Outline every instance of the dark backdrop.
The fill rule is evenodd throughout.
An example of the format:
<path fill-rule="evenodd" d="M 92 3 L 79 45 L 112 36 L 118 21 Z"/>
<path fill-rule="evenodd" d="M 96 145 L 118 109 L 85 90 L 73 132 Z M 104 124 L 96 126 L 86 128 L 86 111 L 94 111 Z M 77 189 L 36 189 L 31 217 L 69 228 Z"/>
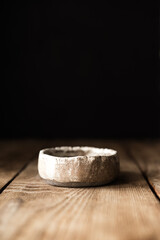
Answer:
<path fill-rule="evenodd" d="M 86 4 L 68 1 L 64 3 L 53 1 L 32 1 L 32 3 L 21 1 L 3 1 L 1 16 L 3 25 L 2 37 L 4 41 L 2 45 L 3 53 L 2 57 L 3 61 L 1 75 L 1 123 L 0 127 L 1 137 L 100 137 L 160 137 L 160 87 L 158 75 L 158 4 L 154 1 L 146 1 L 144 6 L 138 1 L 128 1 L 130 5 L 120 0 L 118 4 L 113 1 L 99 2 Z"/>

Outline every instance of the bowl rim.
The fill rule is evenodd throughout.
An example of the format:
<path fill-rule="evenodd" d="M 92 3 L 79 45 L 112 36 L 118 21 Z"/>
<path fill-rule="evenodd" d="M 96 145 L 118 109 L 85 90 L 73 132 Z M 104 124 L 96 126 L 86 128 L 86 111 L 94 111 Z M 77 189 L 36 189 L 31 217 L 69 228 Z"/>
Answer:
<path fill-rule="evenodd" d="M 40 149 L 39 155 L 44 155 L 49 158 L 64 159 L 68 159 L 83 158 L 92 158 L 103 157 L 108 158 L 112 157 L 117 156 L 117 151 L 113 149 L 107 148 L 100 148 L 92 146 L 57 146 L 55 147 L 45 148 L 41 150 Z M 76 151 L 80 151 L 80 150 L 85 152 L 90 151 L 96 152 L 97 150 L 97 153 L 91 155 L 86 153 L 86 155 L 77 155 L 79 154 L 72 156 L 58 156 L 57 150 L 58 152 L 59 150 L 62 154 L 63 150 L 65 154 L 65 151 L 71 152 L 71 151 L 76 153 Z M 53 154 L 49 154 L 48 151 L 53 152 Z M 54 153 L 54 152 L 56 152 L 55 156 Z"/>

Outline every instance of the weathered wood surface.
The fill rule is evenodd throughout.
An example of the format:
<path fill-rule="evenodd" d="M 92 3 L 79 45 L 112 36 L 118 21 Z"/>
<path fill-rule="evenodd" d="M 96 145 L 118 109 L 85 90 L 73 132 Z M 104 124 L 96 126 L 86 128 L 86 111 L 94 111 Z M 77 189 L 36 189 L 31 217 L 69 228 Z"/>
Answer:
<path fill-rule="evenodd" d="M 6 184 L 17 174 L 21 171 L 26 164 L 36 155 L 41 147 L 45 146 L 44 141 L 32 140 L 22 140 L 12 141 L 7 140 L 5 141 L 1 141 L 0 144 L 0 191 L 2 190 L 5 185 Z"/>
<path fill-rule="evenodd" d="M 116 240 L 135 240 L 142 239 L 147 240 L 156 239 L 160 239 L 160 204 L 158 200 L 149 188 L 148 184 L 142 175 L 138 167 L 127 153 L 122 145 L 114 142 L 98 141 L 81 141 L 58 142 L 57 145 L 90 145 L 100 147 L 111 147 L 117 149 L 119 152 L 121 163 L 121 173 L 118 181 L 106 186 L 101 187 L 83 188 L 59 188 L 48 185 L 38 176 L 37 169 L 37 158 L 26 167 L 0 195 L 0 240 L 26 240 L 35 239 L 40 240 L 44 239 L 59 240 L 64 239 L 74 240 L 78 239 L 95 240 L 101 240 L 105 239 Z M 48 147 L 56 144 L 56 142 L 48 144 Z"/>
<path fill-rule="evenodd" d="M 134 159 L 134 160 L 137 164 L 147 179 L 148 179 L 149 183 L 153 189 L 159 199 L 160 199 L 160 142 L 156 141 L 145 141 L 141 142 L 135 141 L 134 142 L 130 142 L 129 147 L 129 152 Z"/>

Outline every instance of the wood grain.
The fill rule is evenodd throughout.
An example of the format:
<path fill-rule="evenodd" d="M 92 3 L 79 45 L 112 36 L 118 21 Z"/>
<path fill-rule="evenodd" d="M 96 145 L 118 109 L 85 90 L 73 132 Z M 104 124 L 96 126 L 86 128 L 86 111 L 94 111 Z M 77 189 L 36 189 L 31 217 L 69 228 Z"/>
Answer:
<path fill-rule="evenodd" d="M 6 183 L 7 184 L 25 165 L 25 164 L 29 162 L 38 152 L 44 145 L 44 141 L 32 140 L 23 140 L 11 141 L 7 140 L 2 142 L 0 142 L 0 150 L 1 148 L 0 155 L 0 191 L 2 190 Z"/>
<path fill-rule="evenodd" d="M 158 198 L 160 199 L 160 142 L 158 141 L 147 141 L 139 142 L 135 141 L 129 144 L 129 150 L 135 161 L 136 161 L 144 175 L 145 175 L 154 191 Z"/>
<path fill-rule="evenodd" d="M 119 151 L 121 163 L 121 174 L 118 181 L 106 186 L 101 187 L 83 188 L 61 188 L 48 185 L 40 179 L 37 173 L 37 159 L 29 164 L 25 170 L 6 188 L 0 196 L 0 240 L 28 240 L 32 239 L 36 240 L 57 240 L 67 239 L 72 240 L 100 240 L 106 239 L 115 240 L 142 240 L 160 239 L 160 230 L 159 226 L 160 218 L 160 206 L 159 202 L 151 191 L 138 168 L 119 144 L 112 142 L 99 141 L 91 142 L 81 142 L 82 145 L 90 145 L 115 148 Z M 73 142 L 68 142 L 69 144 L 80 145 L 80 142 L 75 141 Z"/>

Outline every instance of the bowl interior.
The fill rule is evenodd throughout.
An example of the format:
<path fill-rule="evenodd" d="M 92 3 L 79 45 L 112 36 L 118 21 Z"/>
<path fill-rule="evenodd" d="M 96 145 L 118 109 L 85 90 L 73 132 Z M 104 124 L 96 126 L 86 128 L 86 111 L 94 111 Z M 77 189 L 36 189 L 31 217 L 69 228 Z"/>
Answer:
<path fill-rule="evenodd" d="M 46 149 L 44 150 L 44 154 L 45 154 L 58 157 L 69 157 L 86 156 L 110 156 L 116 154 L 116 152 L 115 150 L 99 148 L 91 147 L 55 147 L 57 148 L 52 148 Z"/>

